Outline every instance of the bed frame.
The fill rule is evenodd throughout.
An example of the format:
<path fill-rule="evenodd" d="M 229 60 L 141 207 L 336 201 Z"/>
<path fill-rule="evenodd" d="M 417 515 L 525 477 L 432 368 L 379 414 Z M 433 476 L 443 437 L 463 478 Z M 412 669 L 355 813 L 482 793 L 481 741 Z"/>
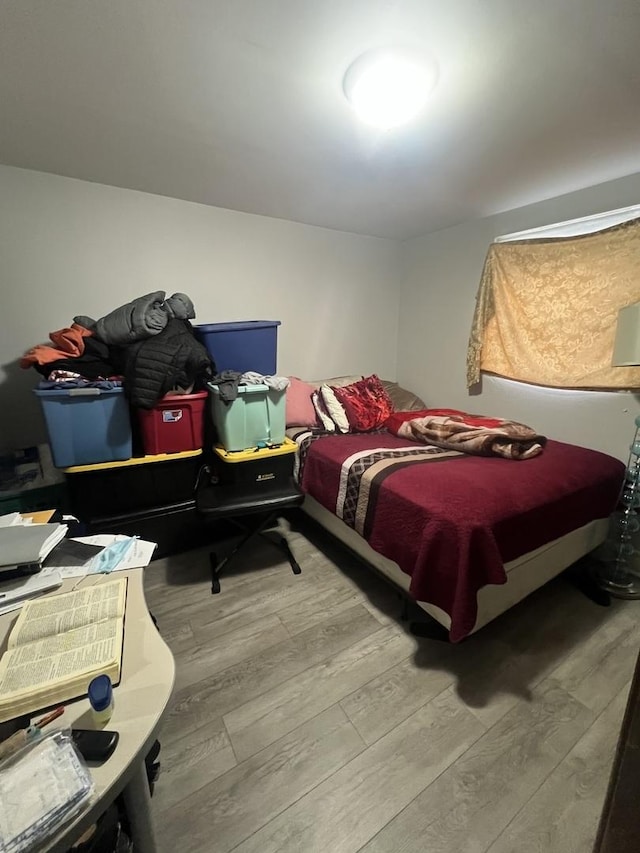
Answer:
<path fill-rule="evenodd" d="M 478 611 L 473 633 L 513 606 L 603 543 L 607 535 L 608 519 L 597 519 L 506 564 L 507 583 L 500 585 L 487 585 L 478 592 Z M 306 494 L 302 509 L 315 521 L 362 559 L 404 591 L 408 593 L 410 577 L 400 569 L 398 565 L 372 549 L 362 537 L 310 496 Z M 448 631 L 451 621 L 449 615 L 438 607 L 427 602 L 417 601 L 418 605 Z"/>

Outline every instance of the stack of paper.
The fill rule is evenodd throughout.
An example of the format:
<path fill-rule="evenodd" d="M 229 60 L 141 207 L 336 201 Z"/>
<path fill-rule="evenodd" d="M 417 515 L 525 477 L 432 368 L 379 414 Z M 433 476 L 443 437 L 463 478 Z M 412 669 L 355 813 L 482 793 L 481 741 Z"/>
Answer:
<path fill-rule="evenodd" d="M 50 572 L 34 574 L 4 582 L 0 584 L 0 615 L 20 608 L 29 599 L 44 592 L 62 585 L 62 574 L 54 570 Z"/>
<path fill-rule="evenodd" d="M 36 571 L 40 569 L 42 562 L 51 551 L 65 537 L 68 527 L 62 524 L 34 524 L 30 525 L 16 525 L 0 527 L 0 572 L 20 568 Z"/>

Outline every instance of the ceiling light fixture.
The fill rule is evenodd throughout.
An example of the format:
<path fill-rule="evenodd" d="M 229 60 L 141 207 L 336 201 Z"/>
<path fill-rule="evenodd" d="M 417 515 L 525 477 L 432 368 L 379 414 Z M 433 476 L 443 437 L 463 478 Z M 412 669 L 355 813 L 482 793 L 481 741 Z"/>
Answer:
<path fill-rule="evenodd" d="M 380 49 L 367 52 L 354 61 L 345 74 L 343 86 L 345 94 L 359 117 L 365 122 L 378 128 L 387 130 L 409 122 L 421 111 L 436 81 L 437 75 L 435 64 L 424 58 L 391 49 Z"/>

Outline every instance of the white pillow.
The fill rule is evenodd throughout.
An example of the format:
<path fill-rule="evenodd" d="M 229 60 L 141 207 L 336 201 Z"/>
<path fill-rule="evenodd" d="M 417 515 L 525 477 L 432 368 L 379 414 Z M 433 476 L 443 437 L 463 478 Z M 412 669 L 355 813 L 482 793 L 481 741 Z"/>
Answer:
<path fill-rule="evenodd" d="M 343 406 L 336 396 L 333 389 L 328 384 L 323 384 L 320 389 L 320 394 L 324 403 L 328 413 L 340 433 L 348 433 L 350 429 L 349 421 L 345 410 Z"/>
<path fill-rule="evenodd" d="M 322 396 L 321 396 L 320 392 L 317 391 L 312 394 L 311 399 L 319 420 L 326 432 L 336 432 L 336 425 L 328 412 Z"/>

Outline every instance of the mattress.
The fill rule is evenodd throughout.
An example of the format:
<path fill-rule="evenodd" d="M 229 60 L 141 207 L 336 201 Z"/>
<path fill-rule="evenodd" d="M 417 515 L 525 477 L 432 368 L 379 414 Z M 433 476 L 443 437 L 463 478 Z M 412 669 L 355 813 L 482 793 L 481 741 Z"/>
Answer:
<path fill-rule="evenodd" d="M 603 543 L 608 532 L 608 519 L 598 519 L 568 533 L 549 543 L 504 564 L 506 579 L 504 585 L 487 585 L 478 590 L 476 620 L 467 636 L 474 633 Z M 319 524 L 377 571 L 408 593 L 410 584 L 410 576 L 401 570 L 397 564 L 373 550 L 363 538 L 307 494 L 302 509 Z M 450 632 L 451 626 L 451 616 L 435 604 L 418 600 L 416 604 Z"/>
<path fill-rule="evenodd" d="M 504 586 L 522 557 L 559 546 L 565 536 L 575 533 L 573 550 L 566 557 L 578 557 L 602 541 L 607 519 L 616 502 L 625 469 L 620 461 L 598 452 L 550 440 L 541 456 L 522 461 L 434 452 L 404 439 L 381 433 L 337 436 L 296 436 L 300 446 L 299 482 L 304 493 L 367 543 L 370 549 L 400 570 L 400 575 L 386 564 L 387 572 L 416 599 L 442 612 L 439 621 L 447 624 L 452 641 L 459 641 L 479 627 L 478 604 L 483 588 Z M 568 563 L 539 569 L 540 585 L 574 560 Z M 514 594 L 512 585 L 504 601 Z"/>

